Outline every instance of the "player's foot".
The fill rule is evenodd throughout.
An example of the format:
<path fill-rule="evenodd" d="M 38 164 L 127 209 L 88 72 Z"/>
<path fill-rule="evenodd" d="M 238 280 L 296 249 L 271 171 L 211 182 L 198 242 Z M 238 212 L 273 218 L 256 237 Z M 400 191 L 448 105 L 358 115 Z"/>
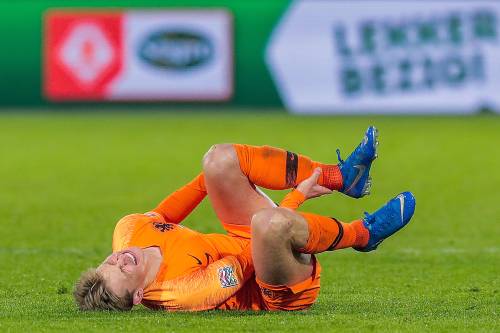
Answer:
<path fill-rule="evenodd" d="M 371 187 L 371 178 L 369 175 L 370 168 L 373 160 L 377 157 L 378 135 L 378 131 L 374 126 L 370 126 L 366 132 L 362 142 L 358 146 L 349 156 L 344 162 L 340 156 L 340 150 L 337 148 L 337 153 L 339 161 L 339 166 L 343 179 L 343 186 L 340 192 L 355 198 L 359 198 L 369 194 Z"/>
<path fill-rule="evenodd" d="M 367 245 L 362 248 L 354 248 L 357 250 L 363 252 L 368 252 L 376 249 L 379 244 L 385 239 L 404 227 L 410 220 L 414 213 L 416 203 L 415 198 L 411 192 L 403 192 L 391 200 L 374 213 L 372 214 L 365 213 L 365 217 L 363 220 L 363 225 L 369 230 L 369 240 Z"/>

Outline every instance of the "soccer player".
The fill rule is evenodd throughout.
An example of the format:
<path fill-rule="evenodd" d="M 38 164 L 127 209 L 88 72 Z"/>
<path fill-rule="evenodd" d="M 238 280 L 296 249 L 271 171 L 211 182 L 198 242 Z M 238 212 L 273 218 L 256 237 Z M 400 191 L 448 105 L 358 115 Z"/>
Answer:
<path fill-rule="evenodd" d="M 344 162 L 339 156 L 339 164 L 324 164 L 285 150 L 267 146 L 260 147 L 235 144 L 221 144 L 213 146 L 203 158 L 203 172 L 192 181 L 169 196 L 150 212 L 125 216 L 116 225 L 113 237 L 113 252 L 98 267 L 83 274 L 75 287 L 74 296 L 80 309 L 130 310 L 135 305 L 141 303 L 149 308 L 171 311 L 197 311 L 213 309 L 265 310 L 299 310 L 309 308 L 316 300 L 319 292 L 321 267 L 314 254 L 351 247 L 364 252 L 375 250 L 380 243 L 408 223 L 414 213 L 415 199 L 411 193 L 405 192 L 392 199 L 377 211 L 351 223 L 345 223 L 335 218 L 296 211 L 305 200 L 338 191 L 357 199 L 369 193 L 371 182 L 369 171 L 377 149 L 377 129 L 370 127 L 359 145 Z M 178 224 L 207 196 L 228 234 L 202 234 Z M 256 187 L 278 190 L 294 188 L 278 206 Z"/>

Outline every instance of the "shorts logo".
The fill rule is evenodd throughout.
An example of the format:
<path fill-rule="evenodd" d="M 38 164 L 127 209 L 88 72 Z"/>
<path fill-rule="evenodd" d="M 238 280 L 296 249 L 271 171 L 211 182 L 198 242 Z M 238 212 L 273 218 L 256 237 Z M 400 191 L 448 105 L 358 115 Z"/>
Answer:
<path fill-rule="evenodd" d="M 158 231 L 163 232 L 173 230 L 175 226 L 174 225 L 169 223 L 153 222 L 153 225 Z"/>
<path fill-rule="evenodd" d="M 235 276 L 234 275 L 233 268 L 229 266 L 224 266 L 218 270 L 218 272 L 220 283 L 222 288 L 226 288 L 230 287 L 237 286 L 239 283 Z"/>
<path fill-rule="evenodd" d="M 271 290 L 267 288 L 261 286 L 260 288 L 263 295 L 264 295 L 269 298 L 274 299 L 276 297 L 275 293 Z"/>

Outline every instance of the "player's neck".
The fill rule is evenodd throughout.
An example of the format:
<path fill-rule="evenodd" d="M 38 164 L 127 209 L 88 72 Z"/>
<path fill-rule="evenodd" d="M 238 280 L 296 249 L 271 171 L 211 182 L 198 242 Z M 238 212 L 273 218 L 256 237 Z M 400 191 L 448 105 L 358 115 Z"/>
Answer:
<path fill-rule="evenodd" d="M 154 281 L 157 274 L 160 268 L 163 259 L 161 251 L 158 247 L 150 247 L 143 249 L 146 262 L 146 274 L 144 287 L 146 287 Z"/>

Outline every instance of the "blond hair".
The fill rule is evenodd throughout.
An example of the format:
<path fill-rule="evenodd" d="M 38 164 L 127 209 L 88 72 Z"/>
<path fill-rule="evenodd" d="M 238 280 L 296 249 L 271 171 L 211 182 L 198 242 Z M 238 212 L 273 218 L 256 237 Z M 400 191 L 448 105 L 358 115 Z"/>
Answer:
<path fill-rule="evenodd" d="M 76 302 L 80 310 L 110 310 L 125 311 L 130 310 L 133 306 L 133 294 L 128 291 L 126 293 L 123 297 L 120 297 L 107 288 L 106 283 L 102 275 L 97 272 L 95 268 L 92 268 L 82 274 L 79 280 L 76 282 L 73 294 Z"/>

